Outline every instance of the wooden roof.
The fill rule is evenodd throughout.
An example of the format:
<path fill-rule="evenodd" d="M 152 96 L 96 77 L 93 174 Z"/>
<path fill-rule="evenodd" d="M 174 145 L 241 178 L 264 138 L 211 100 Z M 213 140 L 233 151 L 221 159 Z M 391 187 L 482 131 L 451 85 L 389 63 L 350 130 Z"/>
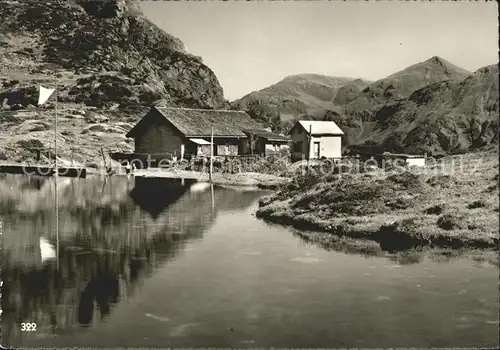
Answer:
<path fill-rule="evenodd" d="M 246 137 L 246 134 L 241 130 L 246 129 L 253 129 L 265 131 L 264 127 L 254 120 L 245 111 L 221 110 L 197 109 L 181 108 L 159 107 L 153 107 L 152 109 L 169 122 L 186 137 L 210 137 L 212 127 L 213 129 L 214 137 Z M 144 129 L 145 118 L 143 118 L 127 133 L 127 137 L 133 137 L 139 133 Z M 150 115 L 151 111 L 145 115 Z"/>
<path fill-rule="evenodd" d="M 426 155 L 405 154 L 400 153 L 383 152 L 382 155 L 382 156 L 386 157 L 403 158 L 426 158 Z"/>
<path fill-rule="evenodd" d="M 264 130 L 260 130 L 244 129 L 243 131 L 244 133 L 253 135 L 266 139 L 270 141 L 281 141 L 285 142 L 290 141 L 290 138 L 285 136 L 280 135 L 269 131 Z"/>

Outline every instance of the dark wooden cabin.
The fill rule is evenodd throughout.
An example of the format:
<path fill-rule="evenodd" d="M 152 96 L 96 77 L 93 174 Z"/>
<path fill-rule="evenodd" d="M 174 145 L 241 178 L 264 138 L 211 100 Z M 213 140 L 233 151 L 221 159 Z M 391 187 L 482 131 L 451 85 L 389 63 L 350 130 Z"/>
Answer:
<path fill-rule="evenodd" d="M 243 130 L 251 130 L 255 133 L 265 133 L 271 142 L 280 137 L 268 131 L 245 112 L 241 111 L 176 108 L 161 107 L 155 106 L 125 135 L 135 139 L 135 152 L 129 156 L 135 159 L 141 159 L 149 156 L 157 162 L 163 159 L 187 159 L 198 156 L 209 156 L 213 146 L 213 156 L 234 156 L 252 153 L 248 136 Z M 214 144 L 210 144 L 212 128 L 213 132 Z"/>

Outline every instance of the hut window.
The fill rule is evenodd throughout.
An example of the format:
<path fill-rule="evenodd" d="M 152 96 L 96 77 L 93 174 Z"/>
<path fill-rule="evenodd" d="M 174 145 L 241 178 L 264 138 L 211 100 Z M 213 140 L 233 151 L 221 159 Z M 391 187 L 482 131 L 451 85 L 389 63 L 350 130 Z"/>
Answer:
<path fill-rule="evenodd" d="M 228 155 L 229 155 L 229 144 L 226 144 L 225 147 L 225 154 Z"/>
<path fill-rule="evenodd" d="M 303 144 L 302 141 L 297 141 L 299 142 L 294 142 L 293 145 L 293 151 L 296 152 L 302 152 L 302 147 L 303 149 L 302 144 Z"/>

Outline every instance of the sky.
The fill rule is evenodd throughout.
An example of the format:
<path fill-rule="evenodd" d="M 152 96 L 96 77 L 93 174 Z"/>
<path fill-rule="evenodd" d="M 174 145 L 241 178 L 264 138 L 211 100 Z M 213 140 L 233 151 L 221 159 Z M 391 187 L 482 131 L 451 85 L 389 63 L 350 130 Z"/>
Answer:
<path fill-rule="evenodd" d="M 188 52 L 202 57 L 204 63 L 213 70 L 224 90 L 225 97 L 230 101 L 273 84 L 289 75 L 309 73 L 365 79 L 375 81 L 433 56 L 439 56 L 454 64 L 471 71 L 498 62 L 498 23 L 496 2 L 403 1 L 381 2 L 350 1 L 346 2 L 334 1 L 262 1 L 240 2 L 205 1 L 201 2 L 185 1 L 142 1 L 141 5 L 144 15 L 161 28 L 182 40 Z"/>

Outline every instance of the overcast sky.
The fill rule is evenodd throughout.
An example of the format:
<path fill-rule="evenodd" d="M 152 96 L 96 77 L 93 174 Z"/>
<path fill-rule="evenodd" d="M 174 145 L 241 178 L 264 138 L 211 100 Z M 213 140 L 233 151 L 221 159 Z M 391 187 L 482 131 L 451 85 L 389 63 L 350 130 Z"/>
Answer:
<path fill-rule="evenodd" d="M 224 89 L 225 97 L 232 100 L 275 83 L 286 76 L 303 73 L 312 73 L 377 80 L 413 64 L 437 55 L 461 67 L 473 71 L 483 66 L 498 63 L 497 2 L 443 2 L 439 1 L 425 2 L 368 2 L 354 1 L 344 2 L 332 1 L 272 2 L 266 1 L 244 2 L 196 2 L 146 1 L 141 3 L 144 14 L 151 20 L 167 32 L 181 39 L 189 52 L 202 57 L 205 64 L 214 71 Z"/>

